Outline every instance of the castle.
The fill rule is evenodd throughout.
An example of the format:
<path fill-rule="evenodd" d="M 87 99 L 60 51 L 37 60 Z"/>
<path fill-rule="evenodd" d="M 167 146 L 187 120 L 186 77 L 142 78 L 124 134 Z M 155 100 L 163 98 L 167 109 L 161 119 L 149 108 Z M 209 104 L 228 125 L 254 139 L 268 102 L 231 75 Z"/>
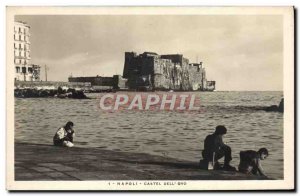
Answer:
<path fill-rule="evenodd" d="M 158 90 L 167 91 L 171 90 L 180 91 L 211 91 L 215 90 L 215 81 L 207 81 L 205 69 L 202 64 L 202 62 L 198 63 L 189 63 L 189 59 L 184 58 L 182 54 L 159 55 L 152 52 L 145 52 L 138 55 L 134 52 L 125 52 L 125 60 L 123 72 L 123 76 L 115 75 L 112 77 L 103 77 L 99 76 L 93 77 L 69 77 L 69 82 L 77 82 L 90 83 L 94 87 L 109 87 L 118 90 L 128 90 L 153 91 Z"/>
<path fill-rule="evenodd" d="M 151 52 L 145 52 L 138 55 L 134 52 L 125 52 L 125 60 L 123 74 L 123 78 L 127 79 L 127 85 L 129 89 L 146 90 L 167 90 L 190 91 L 211 91 L 215 90 L 215 81 L 208 81 L 206 78 L 206 74 L 205 69 L 202 64 L 202 62 L 198 63 L 189 63 L 189 59 L 184 58 L 182 54 L 159 55 L 155 53 Z"/>

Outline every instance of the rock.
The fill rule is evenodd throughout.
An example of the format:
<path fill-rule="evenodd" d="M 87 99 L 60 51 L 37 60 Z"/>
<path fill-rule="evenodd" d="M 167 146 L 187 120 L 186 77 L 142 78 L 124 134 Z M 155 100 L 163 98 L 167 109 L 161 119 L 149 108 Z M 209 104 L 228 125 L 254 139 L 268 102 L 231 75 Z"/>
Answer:
<path fill-rule="evenodd" d="M 28 89 L 15 89 L 14 92 L 14 96 L 20 98 L 45 98 L 50 97 L 63 98 L 82 99 L 88 99 L 88 98 L 84 93 L 82 90 L 76 91 L 75 89 L 69 88 L 68 90 L 64 90 L 60 87 L 57 88 L 59 89 L 38 89 L 34 88 Z"/>
<path fill-rule="evenodd" d="M 68 88 L 67 93 L 71 93 L 76 92 L 76 90 L 72 88 Z"/>
<path fill-rule="evenodd" d="M 50 91 L 49 89 L 49 95 L 50 97 L 54 97 L 57 93 L 57 90 L 55 90 L 51 89 Z"/>
<path fill-rule="evenodd" d="M 57 94 L 63 94 L 64 92 L 62 88 L 62 87 L 59 86 L 57 90 Z"/>
<path fill-rule="evenodd" d="M 276 105 L 272 105 L 268 107 L 264 107 L 266 108 L 262 109 L 268 112 L 279 112 L 283 113 L 284 111 L 284 100 L 282 97 L 281 101 L 278 106 Z"/>
<path fill-rule="evenodd" d="M 272 111 L 278 111 L 278 106 L 276 105 L 272 105 L 270 106 L 265 108 L 265 111 L 271 112 Z"/>
<path fill-rule="evenodd" d="M 67 98 L 67 95 L 65 94 L 57 94 L 57 98 Z"/>
<path fill-rule="evenodd" d="M 278 111 L 282 113 L 284 112 L 284 98 L 282 98 L 280 103 L 278 107 Z"/>
<path fill-rule="evenodd" d="M 86 99 L 87 98 L 83 91 L 74 91 L 76 92 L 72 92 L 72 98 L 77 99 Z"/>
<path fill-rule="evenodd" d="M 42 90 L 40 91 L 39 92 L 39 96 L 37 97 L 48 97 L 50 93 L 46 90 Z"/>

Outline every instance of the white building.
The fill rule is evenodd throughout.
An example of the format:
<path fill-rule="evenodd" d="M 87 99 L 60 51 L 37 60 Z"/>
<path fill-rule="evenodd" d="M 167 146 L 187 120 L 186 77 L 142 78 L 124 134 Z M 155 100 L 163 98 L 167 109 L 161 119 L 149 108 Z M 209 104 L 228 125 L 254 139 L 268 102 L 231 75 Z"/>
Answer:
<path fill-rule="evenodd" d="M 29 63 L 31 58 L 30 57 L 30 40 L 29 42 L 30 34 L 30 26 L 23 22 L 15 22 L 14 25 L 14 54 L 15 76 L 15 80 L 18 81 L 40 81 L 40 66 L 38 65 L 34 65 Z"/>

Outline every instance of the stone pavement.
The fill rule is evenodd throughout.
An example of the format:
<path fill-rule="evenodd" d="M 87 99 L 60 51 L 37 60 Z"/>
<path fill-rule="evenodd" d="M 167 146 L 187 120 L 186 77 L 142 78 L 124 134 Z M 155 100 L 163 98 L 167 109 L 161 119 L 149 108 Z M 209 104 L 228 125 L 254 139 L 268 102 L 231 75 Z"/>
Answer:
<path fill-rule="evenodd" d="M 15 180 L 20 181 L 32 181 L 74 180 L 250 180 L 263 179 L 256 176 L 249 176 L 237 172 L 219 171 L 209 171 L 198 169 L 198 163 L 178 160 L 166 157 L 152 155 L 140 153 L 117 152 L 95 148 L 92 149 L 75 147 L 71 148 L 56 147 L 51 145 L 45 145 L 22 143 L 15 143 Z"/>

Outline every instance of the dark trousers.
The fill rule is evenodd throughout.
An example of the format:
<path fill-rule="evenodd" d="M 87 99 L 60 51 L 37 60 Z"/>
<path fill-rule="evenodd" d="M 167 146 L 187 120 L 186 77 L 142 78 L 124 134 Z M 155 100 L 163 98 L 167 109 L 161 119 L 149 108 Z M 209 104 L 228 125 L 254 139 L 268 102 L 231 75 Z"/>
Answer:
<path fill-rule="evenodd" d="M 229 163 L 232 159 L 231 152 L 231 148 L 228 146 L 224 146 L 222 147 L 218 150 L 214 152 L 214 151 L 209 150 L 205 149 L 202 151 L 202 155 L 204 160 L 211 161 L 213 160 L 213 153 L 215 153 L 215 155 L 214 160 L 217 161 L 223 157 L 225 156 L 224 165 L 229 164 Z"/>
<path fill-rule="evenodd" d="M 60 140 L 53 140 L 53 144 L 56 146 L 63 146 L 63 141 L 65 140 L 62 139 Z"/>
<path fill-rule="evenodd" d="M 63 142 L 65 141 L 69 141 L 73 143 L 73 137 L 66 137 L 62 139 L 53 139 L 53 144 L 56 146 L 63 146 Z"/>

